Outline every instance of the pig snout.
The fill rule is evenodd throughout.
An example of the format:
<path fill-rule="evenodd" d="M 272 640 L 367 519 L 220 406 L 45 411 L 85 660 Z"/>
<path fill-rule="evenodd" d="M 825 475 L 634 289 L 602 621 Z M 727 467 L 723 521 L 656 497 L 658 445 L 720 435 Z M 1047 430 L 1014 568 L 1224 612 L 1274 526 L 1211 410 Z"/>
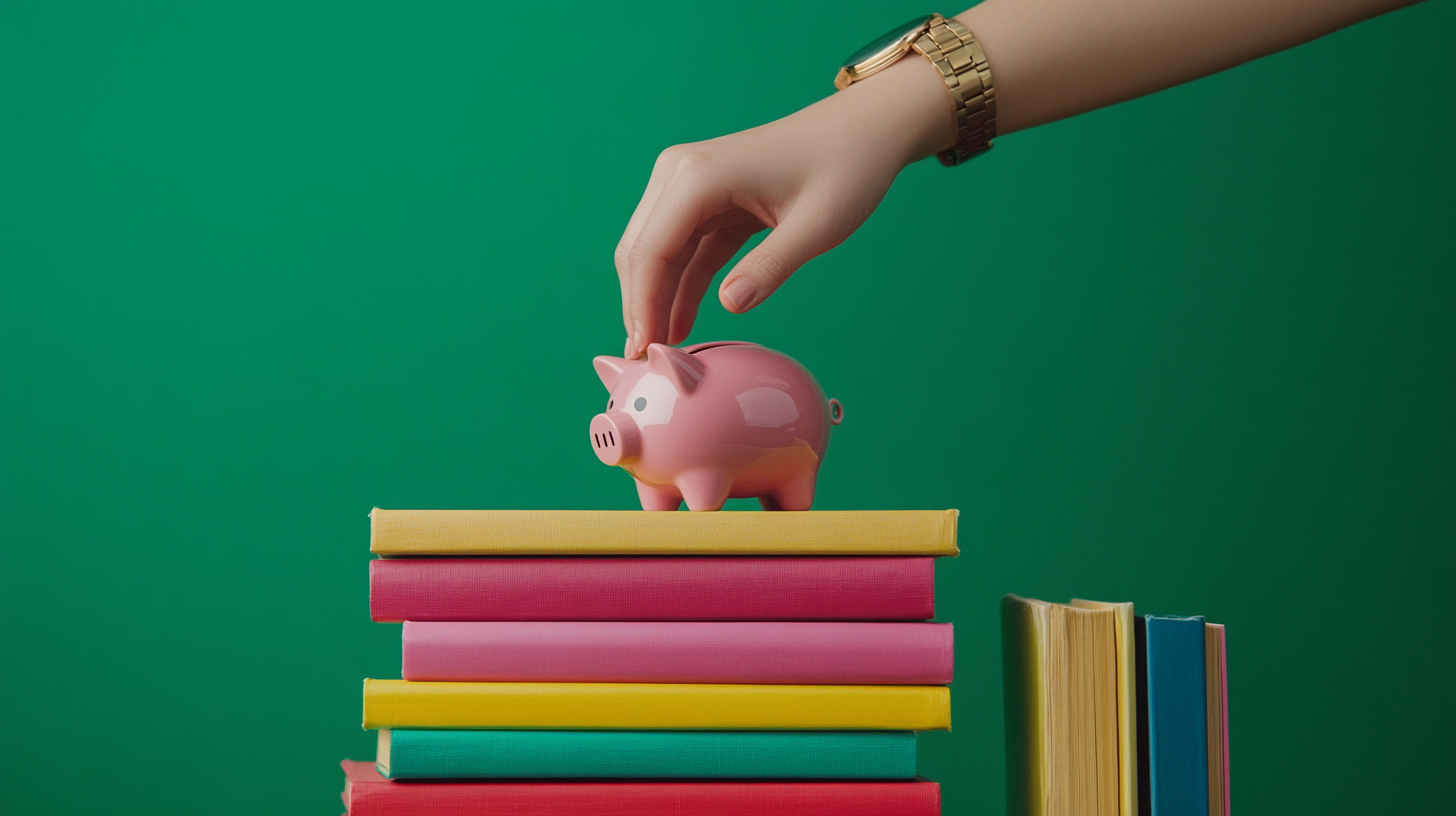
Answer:
<path fill-rule="evenodd" d="M 613 410 L 594 416 L 590 424 L 590 432 L 595 453 L 602 462 L 610 466 L 615 466 L 640 455 L 640 432 L 634 420 L 622 410 Z"/>

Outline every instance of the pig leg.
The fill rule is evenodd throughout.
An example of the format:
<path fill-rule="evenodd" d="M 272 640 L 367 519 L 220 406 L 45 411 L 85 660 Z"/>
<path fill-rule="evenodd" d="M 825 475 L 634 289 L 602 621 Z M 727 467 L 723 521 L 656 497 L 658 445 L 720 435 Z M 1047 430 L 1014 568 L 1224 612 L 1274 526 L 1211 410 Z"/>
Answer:
<path fill-rule="evenodd" d="M 805 511 L 811 509 L 815 490 L 815 473 L 806 472 L 780 487 L 768 496 L 760 497 L 760 503 L 764 510 Z"/>
<path fill-rule="evenodd" d="M 731 481 L 727 474 L 709 470 L 694 470 L 680 475 L 675 482 L 682 495 L 690 511 L 719 511 L 729 496 L 731 488 Z"/>
<path fill-rule="evenodd" d="M 677 511 L 681 502 L 681 497 L 670 488 L 666 490 L 650 486 L 640 481 L 634 479 L 643 511 Z"/>

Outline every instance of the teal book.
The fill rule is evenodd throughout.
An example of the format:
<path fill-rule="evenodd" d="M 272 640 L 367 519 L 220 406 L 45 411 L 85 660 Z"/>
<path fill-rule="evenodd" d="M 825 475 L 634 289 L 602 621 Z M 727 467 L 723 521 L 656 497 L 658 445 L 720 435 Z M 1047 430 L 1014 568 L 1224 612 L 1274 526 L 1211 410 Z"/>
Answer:
<path fill-rule="evenodd" d="M 392 779 L 456 778 L 658 778 L 911 779 L 916 776 L 916 737 L 912 731 L 854 732 L 543 731 L 507 730 L 380 730 L 376 764 L 382 776 Z"/>
<path fill-rule="evenodd" d="M 1205 816 L 1209 815 L 1207 701 L 1205 626 L 1204 617 L 1173 617 L 1148 615 L 1139 622 L 1137 664 L 1144 678 L 1139 690 L 1140 730 L 1145 729 L 1139 744 L 1147 746 L 1141 758 L 1143 804 L 1139 816 Z"/>

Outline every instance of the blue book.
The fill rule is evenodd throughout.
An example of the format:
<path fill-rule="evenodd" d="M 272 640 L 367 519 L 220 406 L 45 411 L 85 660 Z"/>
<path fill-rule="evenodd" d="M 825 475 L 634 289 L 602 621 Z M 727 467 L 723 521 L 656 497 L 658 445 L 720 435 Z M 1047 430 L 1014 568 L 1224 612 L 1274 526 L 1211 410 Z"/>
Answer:
<path fill-rule="evenodd" d="M 1144 679 L 1139 690 L 1139 736 L 1142 813 L 1151 816 L 1209 816 L 1205 623 L 1203 616 L 1177 617 L 1147 615 L 1138 622 L 1138 670 Z"/>
<path fill-rule="evenodd" d="M 849 732 L 815 731 L 752 732 L 655 731 L 409 730 L 380 730 L 376 764 L 382 776 L 392 779 L 469 778 L 654 778 L 913 779 L 916 775 L 916 735 L 908 731 Z"/>

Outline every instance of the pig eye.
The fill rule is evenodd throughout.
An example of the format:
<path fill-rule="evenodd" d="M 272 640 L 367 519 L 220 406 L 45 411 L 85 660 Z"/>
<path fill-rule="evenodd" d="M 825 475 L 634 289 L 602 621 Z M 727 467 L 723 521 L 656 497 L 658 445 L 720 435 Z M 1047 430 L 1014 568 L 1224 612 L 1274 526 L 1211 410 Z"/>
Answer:
<path fill-rule="evenodd" d="M 643 411 L 645 409 L 647 402 L 644 397 L 638 397 L 633 404 L 635 409 L 639 412 Z"/>
<path fill-rule="evenodd" d="M 609 402 L 607 407 L 609 411 L 613 408 L 614 404 L 614 400 L 609 400 Z"/>

